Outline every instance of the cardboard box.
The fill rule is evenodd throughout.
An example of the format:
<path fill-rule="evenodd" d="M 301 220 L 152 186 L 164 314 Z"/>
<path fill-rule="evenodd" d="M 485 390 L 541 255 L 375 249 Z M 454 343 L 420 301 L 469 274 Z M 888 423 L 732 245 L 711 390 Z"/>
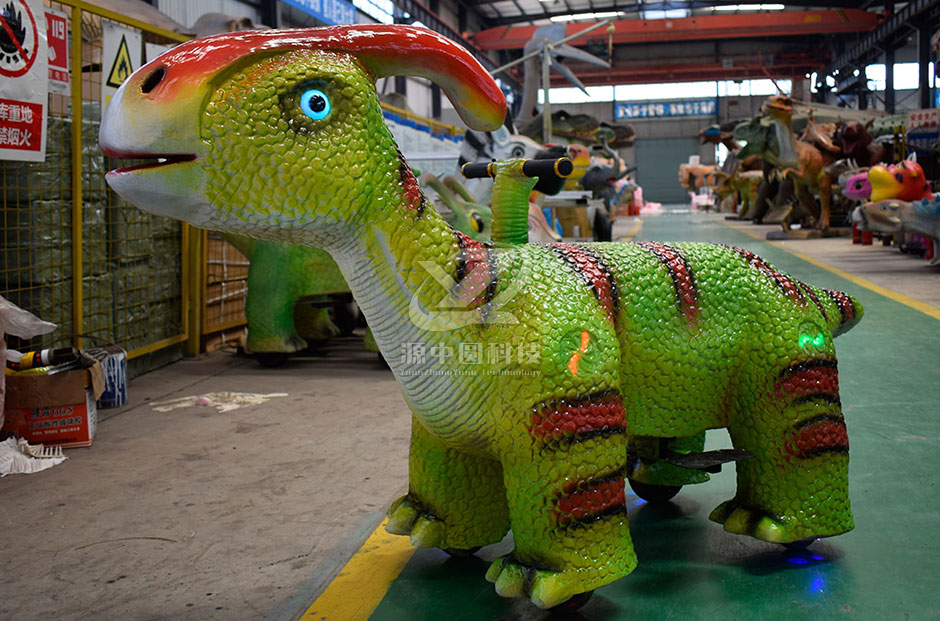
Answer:
<path fill-rule="evenodd" d="M 6 376 L 6 395 L 5 418 L 2 431 L 15 434 L 33 444 L 38 443 L 68 447 L 90 446 L 95 436 L 97 424 L 97 412 L 96 401 L 105 388 L 100 363 L 96 363 L 88 369 L 68 371 L 50 375 Z"/>

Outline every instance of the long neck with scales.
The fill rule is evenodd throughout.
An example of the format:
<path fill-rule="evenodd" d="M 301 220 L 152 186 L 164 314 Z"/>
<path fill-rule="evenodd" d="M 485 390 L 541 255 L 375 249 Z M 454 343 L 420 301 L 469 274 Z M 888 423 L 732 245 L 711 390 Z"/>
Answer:
<path fill-rule="evenodd" d="M 398 154 L 390 133 L 384 128 L 386 148 L 375 151 L 388 171 L 368 193 L 369 204 L 361 207 L 353 220 L 342 224 L 342 233 L 325 247 L 337 262 L 386 360 L 398 379 L 403 392 L 416 414 L 441 437 L 471 449 L 485 445 L 486 424 L 479 418 L 481 401 L 488 391 L 479 384 L 493 379 L 449 372 L 447 362 L 436 356 L 434 348 L 448 348 L 455 353 L 467 336 L 467 331 L 460 329 L 424 328 L 415 318 L 415 311 L 434 313 L 454 299 L 453 290 L 442 283 L 468 280 L 468 253 L 484 251 L 484 247 L 451 228 L 431 205 L 421 191 L 413 174 Z M 479 293 L 479 287 L 471 287 L 470 298 Z"/>

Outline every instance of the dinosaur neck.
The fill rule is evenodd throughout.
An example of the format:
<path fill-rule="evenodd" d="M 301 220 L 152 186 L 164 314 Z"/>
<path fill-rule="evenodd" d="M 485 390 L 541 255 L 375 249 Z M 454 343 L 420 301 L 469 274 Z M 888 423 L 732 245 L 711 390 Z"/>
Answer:
<path fill-rule="evenodd" d="M 457 355 L 466 337 L 460 326 L 440 321 L 439 310 L 451 300 L 451 290 L 439 283 L 456 280 L 462 253 L 457 235 L 430 205 L 420 216 L 403 205 L 384 217 L 351 231 L 345 241 L 328 248 L 340 267 L 385 359 L 396 376 L 406 400 L 423 423 L 443 439 L 471 450 L 482 450 L 488 430 L 481 416 L 483 400 L 488 391 L 480 387 L 481 377 L 457 372 Z"/>

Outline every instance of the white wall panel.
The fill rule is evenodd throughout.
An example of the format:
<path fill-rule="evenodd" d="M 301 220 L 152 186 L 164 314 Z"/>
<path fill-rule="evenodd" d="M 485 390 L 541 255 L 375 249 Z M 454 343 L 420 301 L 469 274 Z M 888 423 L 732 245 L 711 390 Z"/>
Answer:
<path fill-rule="evenodd" d="M 176 21 L 186 26 L 192 26 L 199 17 L 206 13 L 223 13 L 236 18 L 247 17 L 260 24 L 260 15 L 257 8 L 238 0 L 157 0 L 155 3 L 158 9 Z"/>

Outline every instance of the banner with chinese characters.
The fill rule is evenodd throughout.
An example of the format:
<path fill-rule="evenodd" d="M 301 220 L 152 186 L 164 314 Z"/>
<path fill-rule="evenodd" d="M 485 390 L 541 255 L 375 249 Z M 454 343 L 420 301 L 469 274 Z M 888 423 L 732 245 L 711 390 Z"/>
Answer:
<path fill-rule="evenodd" d="M 331 25 L 348 24 L 357 24 L 357 11 L 354 5 L 344 0 L 284 0 L 285 3 L 298 9 L 314 17 L 325 24 Z"/>
<path fill-rule="evenodd" d="M 48 92 L 47 37 L 42 3 L 38 0 L 4 0 L 0 5 L 0 159 L 40 162 L 45 159 L 46 135 L 46 111 Z"/>
<path fill-rule="evenodd" d="M 940 109 L 920 109 L 908 112 L 906 128 L 906 140 L 909 147 L 915 150 L 925 152 L 934 148 L 940 138 Z"/>
<path fill-rule="evenodd" d="M 702 99 L 698 100 L 679 100 L 644 102 L 615 103 L 615 120 L 623 120 L 645 118 L 716 116 L 718 109 L 718 99 Z"/>

